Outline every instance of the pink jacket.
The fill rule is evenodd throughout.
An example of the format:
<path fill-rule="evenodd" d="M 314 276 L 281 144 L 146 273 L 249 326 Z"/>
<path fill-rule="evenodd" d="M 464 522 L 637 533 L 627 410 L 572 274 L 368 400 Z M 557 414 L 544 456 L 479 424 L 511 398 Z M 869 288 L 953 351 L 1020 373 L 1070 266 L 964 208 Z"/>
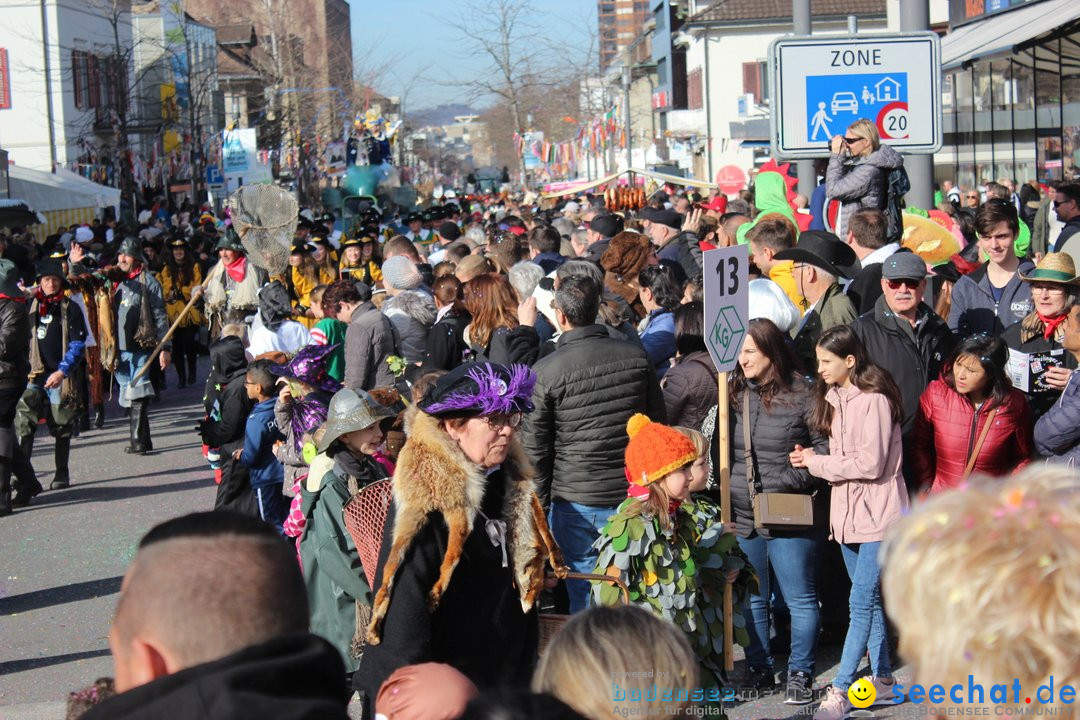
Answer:
<path fill-rule="evenodd" d="M 829 482 L 831 487 L 830 537 L 838 542 L 847 544 L 882 541 L 889 526 L 908 508 L 908 497 L 902 474 L 901 427 L 892 420 L 888 399 L 879 393 L 864 393 L 855 387 L 846 388 L 832 387 L 825 398 L 834 408 L 830 438 L 830 455 L 807 456 L 806 463 L 810 473 Z"/>

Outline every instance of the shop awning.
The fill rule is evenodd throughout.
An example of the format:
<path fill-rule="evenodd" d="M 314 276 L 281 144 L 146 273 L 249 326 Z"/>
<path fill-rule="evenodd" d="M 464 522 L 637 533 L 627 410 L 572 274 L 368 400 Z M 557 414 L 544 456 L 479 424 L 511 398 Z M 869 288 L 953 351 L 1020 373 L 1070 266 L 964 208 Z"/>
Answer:
<path fill-rule="evenodd" d="M 70 172 L 55 174 L 11 164 L 9 168 L 9 182 L 12 195 L 27 200 L 35 210 L 42 212 L 83 208 L 100 208 L 119 205 L 120 191 L 88 181 Z"/>
<path fill-rule="evenodd" d="M 947 72 L 962 69 L 974 62 L 1010 57 L 1036 42 L 1043 36 L 1056 38 L 1062 29 L 1067 30 L 1080 20 L 1080 4 L 1075 0 L 1042 0 L 959 28 L 941 39 L 942 70 Z"/>
<path fill-rule="evenodd" d="M 19 199 L 10 199 L 0 198 L 0 227 L 7 227 L 31 225 L 45 222 L 44 218 L 33 210 L 26 201 Z"/>

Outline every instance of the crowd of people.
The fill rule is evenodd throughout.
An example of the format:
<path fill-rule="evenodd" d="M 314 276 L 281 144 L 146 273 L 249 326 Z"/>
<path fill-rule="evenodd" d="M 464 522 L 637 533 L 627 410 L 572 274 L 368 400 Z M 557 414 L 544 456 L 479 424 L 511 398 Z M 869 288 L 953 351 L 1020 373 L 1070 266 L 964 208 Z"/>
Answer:
<path fill-rule="evenodd" d="M 702 692 L 659 702 L 674 713 L 720 700 L 719 687 L 777 688 L 793 706 L 820 701 L 818 720 L 843 720 L 865 656 L 878 698 L 891 702 L 895 656 L 883 596 L 905 608 L 899 628 L 905 659 L 945 663 L 904 639 L 920 615 L 897 587 L 919 587 L 919 567 L 882 587 L 883 549 L 898 531 L 897 558 L 910 554 L 921 506 L 962 509 L 965 494 L 1024 492 L 1010 476 L 1042 457 L 1071 467 L 1080 450 L 1080 395 L 1072 379 L 1080 353 L 1080 277 L 1065 244 L 1080 185 L 1054 187 L 1051 208 L 1066 230 L 1037 255 L 1019 239 L 1033 231 L 1010 200 L 989 198 L 969 217 L 972 243 L 943 266 L 931 267 L 896 238 L 881 181 L 903 161 L 879 142 L 873 124 L 857 123 L 835 141 L 822 186 L 826 197 L 844 202 L 833 231 L 813 228 L 787 197 L 784 177 L 768 170 L 739 198 L 659 191 L 640 212 L 611 212 L 598 194 L 548 199 L 502 193 L 401 214 L 366 208 L 347 229 L 331 215 L 301 211 L 286 272 L 271 275 L 253 262 L 225 216 L 148 210 L 138 228 L 80 227 L 48 241 L 32 273 L 23 247 L 0 260 L 0 511 L 27 504 L 41 490 L 30 462 L 34 431 L 42 418 L 56 439 L 55 489 L 69 485 L 70 437 L 103 419 L 102 396 L 114 381 L 130 421 L 129 453 L 153 452 L 149 409 L 172 363 L 180 386 L 200 382 L 196 359 L 204 348 L 211 356 L 199 433 L 218 486 L 214 513 L 173 520 L 145 537 L 125 582 L 112 635 L 118 694 L 85 717 L 152 717 L 155 708 L 197 707 L 205 693 L 227 696 L 241 686 L 268 697 L 289 684 L 295 708 L 266 702 L 265 717 L 339 717 L 352 690 L 363 710 L 393 718 L 491 717 L 505 703 L 529 717 L 606 717 L 634 702 L 610 694 L 613 669 L 672 668 L 672 684 Z M 750 320 L 722 413 L 704 325 L 702 251 L 745 242 L 751 256 Z M 738 678 L 725 672 L 723 595 L 734 596 L 733 637 L 745 650 L 745 669 Z M 187 586 L 217 583 L 210 577 L 236 581 L 219 608 L 195 607 Z M 839 672 L 823 689 L 817 681 L 817 649 L 826 641 L 843 645 Z M 731 523 L 720 522 L 720 439 L 729 444 Z M 538 609 L 570 618 L 552 640 L 541 642 Z M 193 626 L 216 638 L 208 650 L 182 638 Z M 150 356 L 173 322 L 179 326 L 156 360 Z M 228 548 L 208 557 L 199 544 Z M 1062 484 L 1031 485 L 1060 495 Z"/>

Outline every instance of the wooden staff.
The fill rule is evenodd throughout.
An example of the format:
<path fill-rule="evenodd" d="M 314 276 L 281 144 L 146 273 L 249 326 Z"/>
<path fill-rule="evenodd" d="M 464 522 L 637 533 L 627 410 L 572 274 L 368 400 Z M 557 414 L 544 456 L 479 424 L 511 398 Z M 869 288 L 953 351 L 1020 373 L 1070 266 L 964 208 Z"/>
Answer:
<path fill-rule="evenodd" d="M 719 450 L 718 455 L 719 465 L 721 520 L 726 531 L 731 531 L 731 489 L 730 478 L 731 468 L 730 445 L 728 372 L 719 372 L 718 377 L 718 415 L 717 422 Z M 724 657 L 725 671 L 734 671 L 733 644 L 733 589 L 731 583 L 725 583 L 723 597 Z"/>

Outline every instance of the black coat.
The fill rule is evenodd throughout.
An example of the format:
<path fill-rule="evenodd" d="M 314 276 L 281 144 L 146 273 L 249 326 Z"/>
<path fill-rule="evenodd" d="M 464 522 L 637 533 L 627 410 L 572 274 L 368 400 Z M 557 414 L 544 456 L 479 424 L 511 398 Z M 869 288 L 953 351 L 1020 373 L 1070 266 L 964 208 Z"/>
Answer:
<path fill-rule="evenodd" d="M 666 372 L 662 384 L 668 425 L 699 429 L 710 408 L 716 405 L 716 400 L 718 395 L 717 372 L 708 353 L 703 351 L 697 351 L 676 358 L 674 366 Z"/>
<path fill-rule="evenodd" d="M 1054 339 L 1047 339 L 1041 334 L 1032 337 L 1025 342 L 1021 342 L 1022 322 L 1011 325 L 1001 336 L 1007 347 L 1026 353 L 1040 353 L 1063 349 L 1062 345 Z M 1051 390 L 1025 394 L 1032 412 L 1033 420 L 1037 420 L 1051 408 L 1061 395 L 1061 391 Z M 1071 352 L 1063 351 L 1060 358 L 1064 367 L 1070 370 L 1075 370 L 1078 366 L 1076 358 Z"/>
<path fill-rule="evenodd" d="M 346 720 L 345 668 L 337 651 L 326 641 L 308 633 L 277 637 L 265 643 L 249 647 L 226 657 L 179 671 L 115 696 L 92 708 L 83 716 L 83 720 L 234 720 L 238 718 L 259 718 L 263 720 Z"/>
<path fill-rule="evenodd" d="M 810 382 L 801 375 L 793 375 L 790 389 L 779 392 L 773 397 L 767 411 L 761 403 L 760 388 L 756 383 L 749 383 L 749 411 L 751 431 L 751 446 L 762 491 L 816 495 L 814 506 L 815 524 L 826 528 L 828 519 L 827 485 L 804 468 L 793 468 L 788 457 L 796 444 L 813 448 L 817 454 L 829 454 L 828 436 L 810 430 L 809 420 L 814 404 Z M 754 529 L 753 511 L 748 484 L 743 426 L 743 399 L 733 397 L 729 417 L 731 457 L 731 506 L 736 535 L 747 538 Z M 762 536 L 789 536 L 800 533 L 773 530 L 758 530 Z M 718 438 L 714 438 L 711 447 L 714 468 L 719 467 Z"/>
<path fill-rule="evenodd" d="M 873 263 L 858 272 L 847 287 L 846 293 L 854 306 L 856 311 L 860 315 L 872 311 L 877 301 L 884 294 L 881 285 L 883 263 Z"/>
<path fill-rule="evenodd" d="M 25 388 L 30 370 L 28 339 L 30 335 L 30 322 L 27 303 L 6 299 L 0 299 L 0 387 L 8 388 L 13 387 Z"/>
<path fill-rule="evenodd" d="M 536 410 L 526 416 L 521 435 L 523 444 L 536 469 L 538 494 L 545 505 L 551 500 L 567 501 L 601 507 L 618 505 L 627 496 L 625 472 L 626 423 L 634 413 L 644 413 L 655 421 L 665 422 L 666 414 L 656 374 L 643 350 L 628 342 L 610 337 L 605 326 L 595 324 L 565 332 L 558 341 L 555 352 L 539 361 L 534 368 L 538 379 L 532 396 Z"/>
<path fill-rule="evenodd" d="M 528 326 L 520 326 L 511 329 L 500 328 L 493 332 L 486 348 L 475 345 L 470 346 L 476 362 L 491 362 L 505 365 L 516 364 L 533 365 L 539 357 L 540 351 L 540 340 L 535 328 Z"/>
<path fill-rule="evenodd" d="M 851 326 L 866 347 L 870 360 L 885 369 L 898 385 L 903 402 L 904 416 L 902 431 L 906 437 L 913 429 L 921 395 L 929 383 L 939 377 L 943 363 L 951 353 L 955 345 L 955 338 L 945 321 L 924 304 L 920 304 L 918 314 L 920 321 L 917 328 L 911 328 L 906 319 L 899 318 L 890 311 L 883 296 L 877 302 L 874 310 L 859 317 Z"/>
<path fill-rule="evenodd" d="M 464 329 L 471 321 L 471 315 L 465 310 L 458 311 L 452 309 L 432 326 L 427 336 L 426 351 L 421 370 L 421 375 L 437 370 L 452 370 L 463 362 L 469 349 L 463 338 Z"/>

